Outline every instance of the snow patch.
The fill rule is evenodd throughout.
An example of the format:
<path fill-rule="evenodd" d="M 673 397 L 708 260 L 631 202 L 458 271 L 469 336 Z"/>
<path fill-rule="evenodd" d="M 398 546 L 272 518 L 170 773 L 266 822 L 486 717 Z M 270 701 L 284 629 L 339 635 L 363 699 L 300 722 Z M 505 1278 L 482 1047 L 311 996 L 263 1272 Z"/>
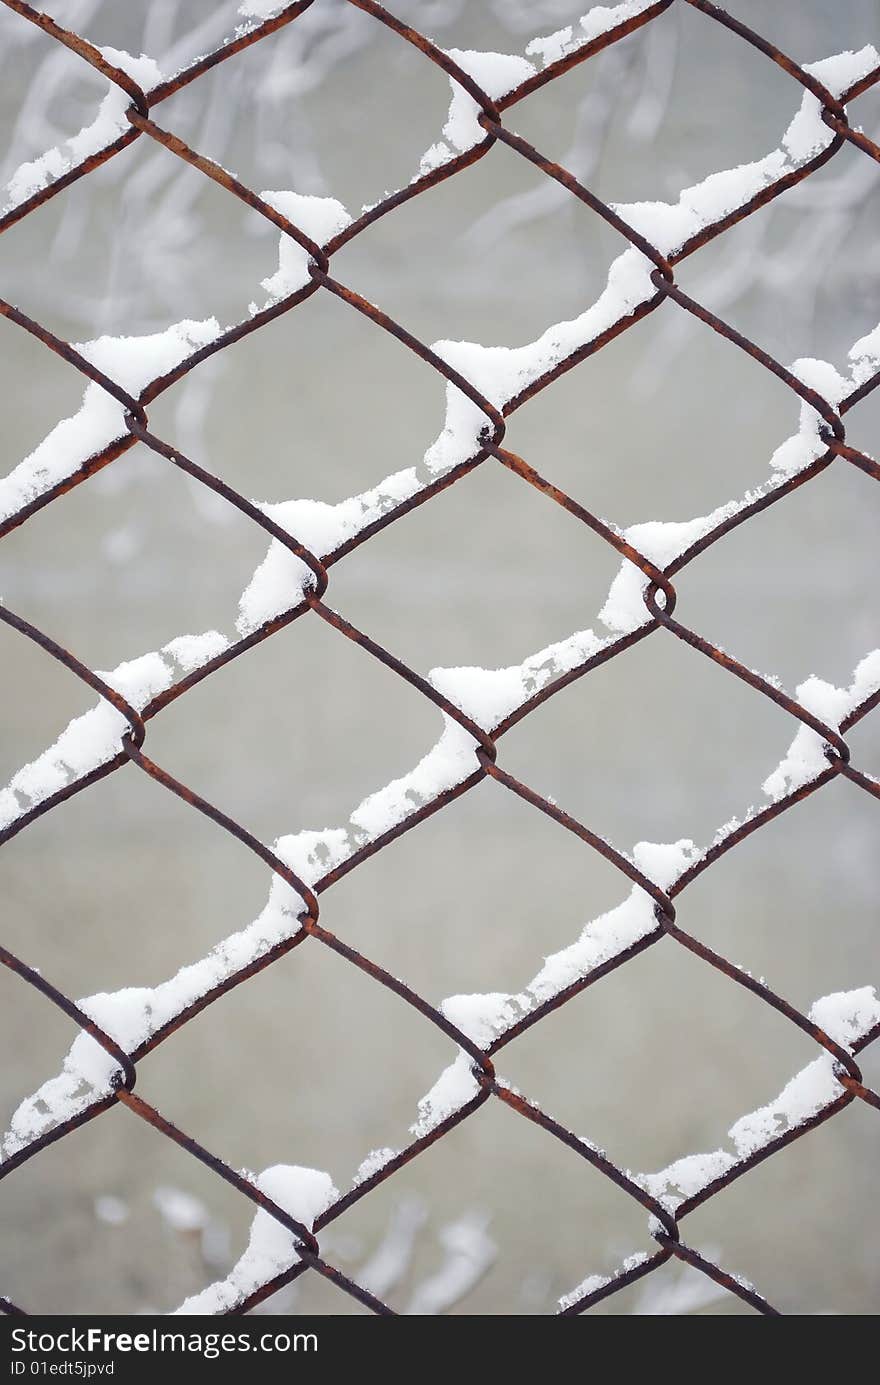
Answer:
<path fill-rule="evenodd" d="M 590 630 L 577 632 L 564 640 L 552 644 L 525 659 L 520 665 L 491 670 L 475 667 L 437 668 L 431 670 L 428 676 L 432 685 L 483 729 L 490 731 L 554 678 L 578 666 L 598 651 L 604 643 Z"/>
<path fill-rule="evenodd" d="M 559 1298 L 558 1302 L 560 1312 L 564 1312 L 585 1297 L 608 1285 L 615 1278 L 636 1268 L 647 1261 L 649 1257 L 646 1252 L 639 1252 L 631 1255 L 624 1260 L 619 1270 L 615 1276 L 592 1275 L 588 1276 L 575 1288 Z"/>
<path fill-rule="evenodd" d="M 670 1211 L 675 1211 L 682 1201 L 694 1196 L 747 1158 L 758 1152 L 780 1135 L 801 1125 L 839 1098 L 845 1090 L 834 1076 L 834 1059 L 826 1051 L 793 1077 L 773 1101 L 739 1118 L 728 1131 L 736 1153 L 722 1149 L 684 1156 L 657 1173 L 635 1175 L 636 1181 Z M 809 1017 L 838 1042 L 850 1050 L 856 1042 L 880 1023 L 880 1002 L 873 986 L 831 994 L 814 1001 Z"/>
<path fill-rule="evenodd" d="M 442 1001 L 440 1008 L 443 1015 L 475 1044 L 483 1050 L 514 1021 L 515 1012 L 511 996 L 503 993 L 482 994 L 461 994 L 448 997 Z"/>
<path fill-rule="evenodd" d="M 865 656 L 855 669 L 852 683 L 848 689 L 840 689 L 813 674 L 796 688 L 796 700 L 809 712 L 836 731 L 848 714 L 880 688 L 880 648 Z M 785 757 L 763 783 L 764 792 L 775 801 L 796 790 L 820 775 L 828 766 L 822 736 L 803 723 L 798 729 Z"/>
<path fill-rule="evenodd" d="M 62 177 L 94 154 L 104 149 L 132 128 L 124 112 L 131 106 L 131 97 L 112 81 L 92 123 L 58 146 L 52 148 L 33 160 L 19 165 L 7 184 L 4 213 L 15 208 Z M 161 82 L 162 74 L 154 60 L 143 54 L 137 57 L 111 47 L 104 47 L 99 50 L 108 63 L 126 72 L 146 92 Z"/>
<path fill-rule="evenodd" d="M 497 100 L 534 75 L 536 68 L 525 58 L 513 55 L 471 50 L 450 49 L 447 54 L 466 74 L 472 78 L 490 99 Z M 479 122 L 481 108 L 477 101 L 451 76 L 452 97 L 443 133 L 449 143 L 460 153 L 473 147 L 487 136 Z"/>
<path fill-rule="evenodd" d="M 371 1178 L 395 1158 L 399 1151 L 388 1147 L 384 1147 L 372 1151 L 364 1158 L 356 1171 L 353 1181 L 353 1186 L 357 1186 Z"/>
<path fill-rule="evenodd" d="M 268 191 L 260 192 L 261 198 L 318 245 L 323 246 L 350 224 L 351 218 L 345 207 L 336 199 L 299 194 L 292 191 Z M 309 283 L 309 252 L 287 233 L 282 231 L 279 243 L 279 266 L 275 274 L 261 281 L 261 285 L 270 296 L 264 308 L 274 304 L 298 291 Z M 253 302 L 250 306 L 251 316 L 262 310 Z"/>
<path fill-rule="evenodd" d="M 374 488 L 333 505 L 307 498 L 276 503 L 257 503 L 270 519 L 318 557 L 326 556 L 420 489 L 415 468 L 408 468 L 387 477 Z M 297 605 L 314 580 L 311 569 L 277 540 L 273 540 L 265 558 L 254 573 L 240 600 L 237 628 L 242 637 L 248 635 L 268 621 Z"/>
<path fill-rule="evenodd" d="M 6 518 L 72 474 L 91 457 L 128 435 L 124 420 L 124 406 L 95 382 L 88 382 L 79 412 L 59 422 L 31 454 L 0 481 L 0 518 Z M 218 336 L 221 329 L 215 317 L 202 321 L 185 320 L 169 326 L 164 332 L 138 337 L 103 337 L 90 342 L 74 344 L 81 354 L 134 398 L 153 380 L 178 366 L 185 358 Z"/>
<path fill-rule="evenodd" d="M 798 112 L 783 135 L 780 147 L 757 161 L 711 174 L 700 182 L 682 191 L 677 203 L 651 202 L 613 204 L 615 211 L 666 256 L 676 253 L 688 240 L 750 200 L 771 183 L 794 171 L 829 145 L 835 136 L 833 130 L 821 120 L 821 103 L 810 92 L 805 92 Z M 880 63 L 880 55 L 869 45 L 855 53 L 846 52 L 807 66 L 805 70 L 820 79 L 836 97 Z"/>
<path fill-rule="evenodd" d="M 294 1266 L 299 1260 L 295 1237 L 270 1213 L 259 1207 L 253 1220 L 247 1248 L 225 1279 L 218 1281 L 187 1299 L 176 1311 L 176 1315 L 213 1315 L 227 1312 L 266 1282 Z M 311 1229 L 315 1219 L 339 1196 L 330 1176 L 324 1171 L 288 1165 L 277 1165 L 263 1171 L 253 1182 L 259 1190 L 290 1216 Z"/>

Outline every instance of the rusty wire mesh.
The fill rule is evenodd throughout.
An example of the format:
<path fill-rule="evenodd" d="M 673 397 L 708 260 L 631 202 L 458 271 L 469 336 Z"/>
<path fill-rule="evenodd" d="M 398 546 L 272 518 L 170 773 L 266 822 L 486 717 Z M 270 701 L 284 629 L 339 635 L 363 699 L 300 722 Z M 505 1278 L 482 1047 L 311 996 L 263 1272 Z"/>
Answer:
<path fill-rule="evenodd" d="M 823 83 L 737 19 L 705 0 L 680 0 L 761 53 L 788 79 L 816 97 L 833 138 L 821 152 L 687 240 L 676 253 L 666 256 L 572 175 L 506 127 L 503 115 L 532 92 L 643 26 L 660 22 L 674 0 L 660 0 L 553 62 L 495 102 L 442 50 L 373 0 L 347 0 L 440 68 L 478 104 L 484 138 L 365 212 L 322 247 L 241 182 L 153 119 L 154 109 L 204 73 L 295 21 L 315 0 L 299 0 L 249 28 L 147 93 L 86 40 L 20 0 L 2 0 L 8 8 L 72 50 L 130 96 L 129 130 L 0 218 L 2 232 L 142 137 L 154 140 L 274 224 L 309 255 L 309 284 L 223 333 L 133 397 L 70 345 L 8 302 L 0 301 L 1 313 L 123 404 L 127 434 L 17 511 L 0 528 L 3 537 L 67 491 L 83 483 L 140 442 L 221 496 L 308 566 L 312 580 L 303 599 L 152 699 L 141 712 L 44 631 L 0 605 L 0 619 L 58 660 L 122 714 L 129 727 L 114 758 L 56 791 L 0 833 L 0 843 L 92 783 L 131 764 L 218 824 L 271 867 L 304 901 L 297 931 L 205 993 L 130 1053 L 28 963 L 0 947 L 2 963 L 63 1011 L 119 1064 L 111 1094 L 39 1137 L 3 1163 L 0 1177 L 118 1103 L 196 1157 L 293 1234 L 299 1259 L 228 1310 L 243 1314 L 307 1271 L 317 1272 L 378 1315 L 394 1311 L 321 1256 L 319 1232 L 493 1097 L 559 1140 L 649 1212 L 656 1251 L 567 1303 L 565 1314 L 578 1314 L 674 1258 L 687 1263 L 764 1315 L 779 1313 L 763 1296 L 683 1242 L 680 1224 L 687 1215 L 764 1160 L 860 1100 L 880 1110 L 880 1097 L 864 1084 L 855 1055 L 880 1036 L 878 1024 L 848 1050 L 776 992 L 694 938 L 677 921 L 674 900 L 693 880 L 739 843 L 839 776 L 877 798 L 880 784 L 851 763 L 845 734 L 880 701 L 876 692 L 850 712 L 837 730 L 675 617 L 675 576 L 731 530 L 836 465 L 853 465 L 878 481 L 880 464 L 846 442 L 844 416 L 880 384 L 877 372 L 834 407 L 760 347 L 684 292 L 675 281 L 676 264 L 826 164 L 847 144 L 880 161 L 880 146 L 850 124 L 846 107 L 880 80 L 878 67 L 836 99 Z M 470 1056 L 478 1089 L 475 1097 L 334 1202 L 309 1230 L 218 1157 L 170 1122 L 134 1090 L 141 1060 L 200 1011 L 312 937 L 412 1006 Z M 785 1130 L 670 1211 L 607 1154 L 591 1147 L 495 1076 L 494 1055 L 540 1019 L 664 937 L 680 945 L 781 1013 L 833 1058 L 840 1095 L 803 1123 Z M 328 291 L 398 340 L 482 410 L 486 419 L 477 452 L 320 559 L 223 480 L 151 432 L 147 409 L 156 398 L 204 361 L 322 290 Z M 392 670 L 474 738 L 473 772 L 323 875 L 312 888 L 240 824 L 150 759 L 143 751 L 148 721 L 201 680 L 310 612 Z M 323 927 L 318 899 L 336 880 L 489 776 L 607 859 L 654 900 L 653 930 L 525 1015 L 482 1049 L 427 1000 Z M 539 690 L 488 733 L 420 675 L 325 603 L 330 567 L 380 530 L 458 481 L 492 458 L 578 519 L 643 573 L 648 620 Z M 763 366 L 820 415 L 825 451 L 808 466 L 722 520 L 664 568 L 655 564 L 579 501 L 555 486 L 503 445 L 507 416 L 664 303 L 691 314 Z M 662 629 L 685 642 L 821 736 L 828 765 L 823 772 L 748 819 L 700 857 L 665 891 L 602 837 L 504 770 L 497 760 L 499 737 L 572 681 Z M 654 296 L 572 353 L 498 409 L 456 370 L 400 324 L 330 273 L 334 253 L 391 211 L 485 157 L 499 140 L 555 180 L 653 263 Z M 5 1314 L 26 1310 L 2 1298 Z"/>

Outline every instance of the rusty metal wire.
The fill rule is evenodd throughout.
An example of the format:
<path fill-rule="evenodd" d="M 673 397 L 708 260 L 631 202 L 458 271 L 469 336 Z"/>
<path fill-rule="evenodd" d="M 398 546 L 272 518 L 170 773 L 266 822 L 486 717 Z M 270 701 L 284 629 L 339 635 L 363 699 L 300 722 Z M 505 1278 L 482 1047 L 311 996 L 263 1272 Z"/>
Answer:
<path fill-rule="evenodd" d="M 836 99 L 821 82 L 747 26 L 707 0 L 681 0 L 759 52 L 816 100 L 834 139 L 820 152 L 687 240 L 676 253 L 666 256 L 569 172 L 505 127 L 504 114 L 538 88 L 664 15 L 674 0 L 661 0 L 549 65 L 495 102 L 449 56 L 374 0 L 345 0 L 415 48 L 477 101 L 483 140 L 367 210 L 322 248 L 244 184 L 153 119 L 156 108 L 203 74 L 295 21 L 315 0 L 297 0 L 148 92 L 108 61 L 92 44 L 21 0 L 2 0 L 7 7 L 76 54 L 130 96 L 129 130 L 0 219 L 0 233 L 145 136 L 247 204 L 308 251 L 308 285 L 226 331 L 133 397 L 47 328 L 2 299 L 0 312 L 123 404 L 127 433 L 0 524 L 0 538 L 140 442 L 227 500 L 308 566 L 313 578 L 301 601 L 158 695 L 140 711 L 48 635 L 0 605 L 0 619 L 65 666 L 121 713 L 129 727 L 114 758 L 50 795 L 0 833 L 0 844 L 89 785 L 131 764 L 226 830 L 298 893 L 304 904 L 298 931 L 222 981 L 128 1054 L 71 999 L 18 957 L 0 948 L 1 961 L 89 1033 L 118 1064 L 111 1094 L 39 1137 L 2 1163 L 0 1178 L 117 1103 L 182 1147 L 293 1233 L 299 1260 L 228 1311 L 244 1314 L 300 1275 L 315 1270 L 378 1315 L 394 1311 L 323 1258 L 318 1239 L 321 1230 L 493 1098 L 553 1136 L 648 1211 L 657 1251 L 567 1305 L 565 1314 L 579 1314 L 675 1257 L 692 1266 L 763 1315 L 779 1315 L 765 1298 L 682 1241 L 683 1218 L 763 1161 L 859 1101 L 880 1109 L 880 1097 L 864 1084 L 856 1055 L 880 1036 L 878 1024 L 848 1051 L 779 994 L 697 940 L 679 924 L 674 901 L 694 879 L 748 837 L 840 776 L 877 798 L 879 783 L 852 764 L 845 734 L 880 701 L 878 692 L 853 709 L 837 730 L 675 617 L 675 576 L 726 534 L 835 465 L 850 464 L 880 480 L 880 464 L 846 442 L 844 416 L 880 384 L 880 371 L 834 407 L 755 343 L 687 294 L 674 279 L 677 264 L 823 166 L 847 144 L 878 162 L 880 146 L 850 125 L 846 107 L 880 80 L 878 67 Z M 334 951 L 421 1014 L 471 1056 L 478 1091 L 472 1099 L 335 1202 L 309 1230 L 133 1091 L 143 1059 L 197 1013 L 310 938 Z M 606 1154 L 594 1149 L 495 1077 L 494 1055 L 530 1027 L 639 953 L 665 939 L 682 946 L 786 1017 L 833 1058 L 841 1095 L 802 1124 L 787 1129 L 670 1211 Z M 147 408 L 155 399 L 215 352 L 226 349 L 322 289 L 329 292 L 393 336 L 481 408 L 487 421 L 473 455 L 319 559 L 230 486 L 150 431 Z M 466 730 L 476 741 L 473 771 L 462 783 L 437 795 L 309 887 L 245 827 L 191 790 L 143 753 L 149 721 L 198 682 L 310 612 L 384 664 Z M 655 927 L 645 936 L 535 1008 L 483 1050 L 419 994 L 323 927 L 319 898 L 344 875 L 489 776 L 601 855 L 654 900 Z M 614 641 L 534 694 L 488 734 L 416 672 L 324 603 L 332 566 L 383 528 L 492 458 L 575 517 L 644 573 L 648 623 Z M 821 416 L 826 450 L 806 467 L 720 522 L 662 569 L 581 503 L 555 486 L 503 445 L 507 417 L 558 378 L 663 305 L 691 314 L 764 367 Z M 497 760 L 499 738 L 565 686 L 662 629 L 684 642 L 821 735 L 828 768 L 716 841 L 667 891 L 660 888 L 603 838 L 504 770 Z M 653 263 L 654 296 L 548 370 L 500 410 L 412 333 L 330 273 L 334 253 L 391 211 L 485 157 L 500 141 L 569 191 Z M 25 1312 L 8 1300 L 0 1300 L 5 1314 Z"/>

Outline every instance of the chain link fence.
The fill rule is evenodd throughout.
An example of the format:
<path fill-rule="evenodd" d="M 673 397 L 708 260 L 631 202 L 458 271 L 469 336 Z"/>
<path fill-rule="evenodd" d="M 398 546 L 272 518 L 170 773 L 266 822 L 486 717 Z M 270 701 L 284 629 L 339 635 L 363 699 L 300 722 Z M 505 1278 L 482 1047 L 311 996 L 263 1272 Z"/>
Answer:
<path fill-rule="evenodd" d="M 759 1291 L 691 1247 L 684 1238 L 685 1217 L 765 1160 L 859 1101 L 880 1109 L 880 1097 L 864 1083 L 857 1055 L 880 1035 L 880 1019 L 844 1037 L 684 930 L 675 903 L 687 886 L 752 834 L 838 778 L 876 799 L 879 781 L 852 762 L 845 735 L 880 702 L 880 690 L 871 687 L 837 722 L 809 707 L 677 618 L 675 578 L 725 535 L 833 467 L 851 467 L 880 480 L 880 464 L 846 440 L 845 418 L 880 382 L 876 369 L 839 397 L 791 370 L 683 290 L 675 279 L 678 264 L 827 164 L 848 145 L 869 160 L 880 160 L 880 146 L 851 123 L 850 109 L 880 78 L 876 64 L 837 91 L 724 10 L 703 0 L 629 1 L 601 14 L 579 40 L 565 30 L 544 43 L 543 67 L 493 97 L 464 64 L 372 0 L 346 0 L 446 74 L 479 127 L 470 145 L 429 158 L 421 175 L 322 240 L 154 119 L 163 103 L 208 71 L 272 36 L 321 0 L 302 0 L 241 28 L 232 39 L 157 86 L 137 80 L 89 42 L 21 0 L 3 0 L 6 7 L 90 64 L 124 96 L 125 130 L 24 197 L 0 219 L 3 232 L 140 139 L 152 140 L 268 221 L 304 255 L 303 283 L 234 327 L 220 333 L 135 392 L 10 302 L 0 300 L 0 312 L 122 406 L 125 430 L 73 470 L 46 482 L 2 521 L 2 537 L 140 444 L 228 502 L 309 571 L 294 603 L 141 704 L 94 672 L 44 630 L 0 606 L 0 619 L 70 670 L 118 713 L 126 725 L 114 754 L 18 813 L 0 835 L 2 843 L 110 773 L 140 771 L 214 822 L 262 860 L 298 901 L 296 924 L 285 937 L 228 972 L 133 1046 L 124 1043 L 23 959 L 0 947 L 3 964 L 62 1011 L 109 1056 L 114 1069 L 105 1094 L 26 1142 L 0 1165 L 0 1178 L 115 1105 L 122 1105 L 230 1184 L 292 1237 L 288 1266 L 217 1309 L 244 1314 L 305 1273 L 321 1275 L 375 1314 L 394 1310 L 324 1257 L 320 1232 L 489 1101 L 497 1100 L 584 1160 L 586 1178 L 602 1175 L 649 1214 L 655 1252 L 631 1257 L 613 1276 L 590 1278 L 562 1304 L 564 1314 L 580 1314 L 676 1257 L 761 1314 L 779 1312 Z M 220 997 L 306 943 L 328 948 L 439 1029 L 466 1055 L 465 1097 L 403 1150 L 390 1156 L 308 1224 L 161 1114 L 135 1090 L 140 1066 L 149 1054 Z M 496 1055 L 531 1027 L 640 953 L 660 944 L 680 946 L 761 1000 L 810 1037 L 833 1064 L 831 1090 L 814 1111 L 769 1135 L 674 1203 L 648 1187 L 613 1156 L 578 1137 L 496 1075 Z M 456 401 L 480 414 L 475 448 L 427 484 L 391 505 L 330 551 L 319 554 L 202 464 L 152 431 L 150 404 L 205 361 L 322 291 L 333 295 L 382 332 L 389 333 L 445 381 Z M 205 678 L 305 617 L 316 618 L 382 664 L 440 710 L 471 749 L 467 771 L 310 881 L 219 807 L 203 798 L 145 753 L 149 721 Z M 489 777 L 609 862 L 653 904 L 651 925 L 543 1000 L 477 1040 L 462 1017 L 440 1008 L 323 926 L 319 901 L 326 890 L 365 861 Z M 554 676 L 498 720 L 467 712 L 451 689 L 448 695 L 328 604 L 332 567 L 376 534 L 484 465 L 500 465 L 547 499 L 598 535 L 637 575 L 645 616 L 631 628 Z M 805 464 L 719 517 L 668 562 L 658 560 L 569 494 L 504 445 L 508 417 L 559 378 L 656 311 L 689 314 L 776 377 L 800 403 L 818 442 Z M 644 866 L 600 836 L 602 824 L 587 825 L 507 771 L 498 760 L 502 736 L 570 683 L 650 637 L 683 642 L 780 708 L 822 743 L 823 766 L 739 824 L 661 885 Z M 331 271 L 335 254 L 401 205 L 485 158 L 501 142 L 620 234 L 650 278 L 650 292 L 625 299 L 585 342 L 557 349 L 555 359 L 532 378 L 513 383 L 502 402 Z M 698 221 L 677 240 L 636 225 L 508 127 L 507 115 L 535 91 L 647 25 L 661 24 L 673 4 L 687 4 L 725 31 L 731 45 L 747 44 L 767 58 L 767 81 L 786 81 L 815 101 L 807 111 L 823 128 L 810 156 L 762 169 L 753 186 L 729 182 L 707 199 Z M 8 1298 L 0 1303 L 7 1314 L 27 1311 Z"/>

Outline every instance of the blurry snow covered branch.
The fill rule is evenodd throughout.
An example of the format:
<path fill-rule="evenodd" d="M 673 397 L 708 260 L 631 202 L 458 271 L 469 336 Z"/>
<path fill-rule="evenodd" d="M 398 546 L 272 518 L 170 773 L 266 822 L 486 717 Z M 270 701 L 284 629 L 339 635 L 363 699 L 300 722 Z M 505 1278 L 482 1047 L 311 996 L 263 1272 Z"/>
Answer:
<path fill-rule="evenodd" d="M 136 178 L 127 159 L 113 159 L 96 175 L 104 192 L 93 208 L 76 199 L 67 200 L 54 233 L 52 263 L 75 263 L 115 203 L 112 253 L 106 257 L 106 285 L 99 304 L 83 296 L 73 276 L 53 276 L 53 295 L 67 314 L 98 333 L 135 314 L 150 328 L 179 301 L 185 275 L 204 274 L 211 213 L 198 179 L 159 148 L 139 151 Z M 290 25 L 266 51 L 258 82 L 246 81 L 243 67 L 234 63 L 175 96 L 175 120 L 197 131 L 192 142 L 222 163 L 242 146 L 243 129 L 252 180 L 331 195 L 317 133 L 297 102 L 329 81 L 377 37 L 378 27 L 342 3 L 313 5 L 302 21 Z M 43 45 L 38 30 L 0 9 L 0 73 L 17 102 L 18 113 L 0 177 L 11 206 L 30 188 L 125 129 L 123 93 L 113 91 L 101 101 L 99 77 L 58 45 Z M 614 156 L 620 160 L 655 144 L 665 152 L 666 178 L 675 176 L 676 145 L 664 133 L 675 98 L 675 79 L 683 18 L 675 6 L 666 16 L 614 46 L 574 91 L 575 133 L 562 161 L 588 183 L 599 172 L 613 131 Z M 756 288 L 793 283 L 819 245 L 835 277 L 848 274 L 848 257 L 833 253 L 848 238 L 868 203 L 872 185 L 865 161 L 854 160 L 819 203 L 810 184 L 794 191 L 786 206 L 811 212 L 806 233 L 774 244 L 773 227 L 791 214 L 773 205 L 740 234 L 739 249 L 721 274 L 719 311 Z M 102 31 L 124 32 L 129 51 L 109 50 L 148 87 L 235 33 L 282 7 L 226 1 L 195 17 L 182 0 L 155 0 L 120 17 L 107 0 L 78 0 L 66 6 L 61 20 L 100 44 Z M 580 6 L 567 0 L 525 4 L 496 0 L 490 7 L 493 36 L 509 38 L 538 67 L 620 16 L 645 8 L 648 0 L 592 9 L 580 20 Z M 530 190 L 497 199 L 474 223 L 463 242 L 482 254 L 512 228 L 555 214 L 566 194 L 548 179 Z M 430 5 L 398 6 L 399 12 L 435 34 L 441 44 L 461 26 L 462 0 L 434 0 Z M 44 266 L 33 263 L 29 288 L 38 303 L 45 286 Z M 809 15 L 803 15 L 801 49 L 808 54 L 817 41 Z M 677 318 L 664 324 L 673 346 L 682 325 Z M 577 271 L 579 236 L 572 234 L 571 271 Z M 144 290 L 148 287 L 154 297 L 145 320 Z M 527 59 L 497 53 L 508 65 Z M 612 176 L 605 195 L 615 193 Z M 283 144 L 276 132 L 283 121 Z"/>

